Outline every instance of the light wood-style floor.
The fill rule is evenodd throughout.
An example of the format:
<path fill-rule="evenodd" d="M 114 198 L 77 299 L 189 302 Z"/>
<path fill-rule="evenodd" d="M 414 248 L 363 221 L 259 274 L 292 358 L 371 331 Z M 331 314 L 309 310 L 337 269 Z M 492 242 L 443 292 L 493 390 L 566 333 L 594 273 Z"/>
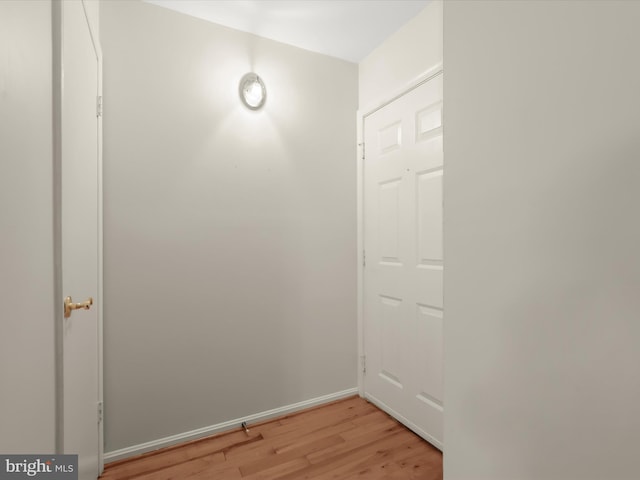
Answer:
<path fill-rule="evenodd" d="M 249 435 L 240 429 L 147 454 L 119 462 L 108 464 L 101 479 L 108 480 L 142 479 L 146 480 L 245 479 L 295 480 L 306 479 L 359 479 L 368 480 L 387 479 L 402 480 L 409 479 L 442 480 L 442 453 L 371 404 L 357 396 L 255 425 L 249 425 Z"/>

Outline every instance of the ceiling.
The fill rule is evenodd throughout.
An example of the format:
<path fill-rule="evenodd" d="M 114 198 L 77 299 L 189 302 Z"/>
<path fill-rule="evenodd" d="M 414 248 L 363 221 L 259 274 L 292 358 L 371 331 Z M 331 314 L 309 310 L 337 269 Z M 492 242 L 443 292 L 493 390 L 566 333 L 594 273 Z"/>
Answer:
<path fill-rule="evenodd" d="M 424 8 L 431 0 L 142 0 L 147 2 L 219 24 L 306 49 L 357 63 Z"/>

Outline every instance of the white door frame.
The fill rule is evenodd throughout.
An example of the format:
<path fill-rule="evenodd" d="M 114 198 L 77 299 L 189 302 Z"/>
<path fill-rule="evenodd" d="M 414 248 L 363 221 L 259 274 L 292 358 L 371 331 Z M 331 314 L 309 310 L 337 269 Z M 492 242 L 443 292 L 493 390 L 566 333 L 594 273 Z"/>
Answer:
<path fill-rule="evenodd" d="M 54 196 L 53 200 L 54 220 L 54 253 L 55 273 L 54 302 L 56 382 L 56 436 L 55 441 L 56 453 L 63 453 L 63 359 L 63 316 L 61 220 L 61 184 L 62 140 L 61 136 L 62 102 L 64 94 L 63 75 L 64 58 L 62 49 L 63 15 L 62 2 L 52 0 L 53 75 L 53 109 L 54 119 L 53 123 L 54 135 Z M 98 401 L 104 405 L 103 382 L 103 216 L 103 138 L 102 115 L 98 115 L 98 149 L 97 170 L 98 210 L 97 215 L 98 229 L 98 298 L 96 303 L 98 322 Z M 98 96 L 102 98 L 102 74 L 103 60 L 99 36 L 98 25 L 93 25 L 88 15 L 87 21 L 97 57 L 98 67 Z M 104 469 L 104 418 L 98 425 L 99 442 L 98 463 L 98 470 L 101 475 Z M 85 0 L 81 0 L 86 15 Z"/>
<path fill-rule="evenodd" d="M 363 109 L 357 111 L 357 195 L 357 327 L 358 349 L 358 392 L 361 397 L 365 398 L 364 383 L 364 372 L 365 368 L 364 347 L 364 263 L 365 259 L 364 242 L 364 160 L 366 149 L 364 142 L 365 118 L 437 76 L 443 74 L 443 63 L 438 63 L 408 83 L 401 89 L 396 91 Z"/>

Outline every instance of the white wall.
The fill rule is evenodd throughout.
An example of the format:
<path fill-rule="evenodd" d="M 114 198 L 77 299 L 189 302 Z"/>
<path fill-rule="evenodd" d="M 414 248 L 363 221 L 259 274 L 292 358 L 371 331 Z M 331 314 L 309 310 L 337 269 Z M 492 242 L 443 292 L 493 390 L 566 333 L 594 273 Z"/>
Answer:
<path fill-rule="evenodd" d="M 640 438 L 640 271 L 638 207 L 640 203 L 640 67 L 635 53 L 640 42 L 640 2 L 589 1 L 581 2 L 451 2 L 444 5 L 445 109 L 445 252 L 448 272 L 445 277 L 445 480 L 637 479 Z"/>
<path fill-rule="evenodd" d="M 2 330 L 0 337 L 0 453 L 52 453 L 55 449 L 55 381 L 54 356 L 53 190 L 52 132 L 52 72 L 51 7 L 50 1 L 1 1 L 0 6 L 0 297 Z"/>
<path fill-rule="evenodd" d="M 417 79 L 426 72 L 442 63 L 442 0 L 432 0 L 423 10 L 372 52 L 359 63 L 359 109 L 365 114 L 369 108 L 397 94 L 411 82 Z"/>
<path fill-rule="evenodd" d="M 357 106 L 357 65 L 313 53 L 212 24 L 145 3 L 110 1 L 102 3 L 101 22 L 104 62 L 105 368 L 105 428 L 107 452 L 355 387 L 356 383 L 356 272 L 355 113 Z M 254 113 L 241 106 L 237 90 L 241 76 L 254 69 L 266 82 L 268 97 L 265 109 Z"/>

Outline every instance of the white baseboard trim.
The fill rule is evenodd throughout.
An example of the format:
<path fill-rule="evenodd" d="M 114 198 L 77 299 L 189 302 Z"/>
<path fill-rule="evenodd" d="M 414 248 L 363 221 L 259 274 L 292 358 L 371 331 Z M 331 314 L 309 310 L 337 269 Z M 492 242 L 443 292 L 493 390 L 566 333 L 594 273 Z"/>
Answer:
<path fill-rule="evenodd" d="M 358 394 L 358 387 L 348 389 L 308 400 L 258 413 L 194 430 L 166 437 L 106 453 L 104 455 L 104 460 L 105 464 L 145 453 L 162 448 L 212 435 L 239 427 L 242 422 L 253 423 L 262 421 L 337 400 L 354 395 Z"/>

